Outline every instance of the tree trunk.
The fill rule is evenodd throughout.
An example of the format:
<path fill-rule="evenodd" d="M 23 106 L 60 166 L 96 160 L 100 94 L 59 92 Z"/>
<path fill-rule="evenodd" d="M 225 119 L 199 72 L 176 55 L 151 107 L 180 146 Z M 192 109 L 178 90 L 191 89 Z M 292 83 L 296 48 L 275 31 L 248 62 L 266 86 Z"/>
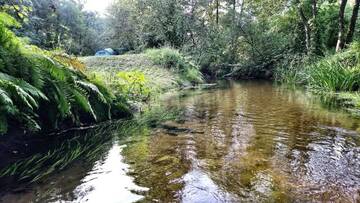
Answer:
<path fill-rule="evenodd" d="M 359 10 L 360 0 L 355 0 L 355 4 L 353 10 L 352 16 L 351 18 L 349 27 L 346 39 L 346 44 L 350 44 L 352 41 L 355 29 L 357 19 Z"/>
<path fill-rule="evenodd" d="M 308 20 L 305 15 L 302 9 L 300 3 L 298 6 L 298 12 L 301 18 L 302 22 L 304 26 L 305 34 L 305 36 L 306 50 L 308 54 L 310 52 L 311 44 L 311 31 L 310 26 L 308 22 Z"/>
<path fill-rule="evenodd" d="M 317 0 L 312 0 L 312 17 L 311 22 L 307 23 L 311 25 L 311 41 L 311 45 L 310 50 L 311 48 L 311 54 L 319 55 L 323 55 L 321 48 L 321 42 L 319 30 L 319 22 L 317 18 L 318 10 Z"/>
<path fill-rule="evenodd" d="M 317 0 L 312 0 L 312 10 L 313 18 L 316 18 L 317 14 Z"/>
<path fill-rule="evenodd" d="M 344 48 L 345 42 L 345 18 L 345 10 L 347 2 L 347 0 L 340 0 L 339 18 L 339 28 L 338 39 L 336 49 L 337 53 L 338 52 L 342 49 Z"/>
<path fill-rule="evenodd" d="M 219 22 L 219 0 L 216 0 L 216 23 L 218 26 Z"/>

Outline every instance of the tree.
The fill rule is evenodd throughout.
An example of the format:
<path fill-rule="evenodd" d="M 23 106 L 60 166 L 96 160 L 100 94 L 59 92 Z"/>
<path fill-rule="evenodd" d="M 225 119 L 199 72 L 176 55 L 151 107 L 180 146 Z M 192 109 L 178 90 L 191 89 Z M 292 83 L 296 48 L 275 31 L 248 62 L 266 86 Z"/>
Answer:
<path fill-rule="evenodd" d="M 342 49 L 344 48 L 345 42 L 345 10 L 347 2 L 347 0 L 340 0 L 339 18 L 338 20 L 339 26 L 338 39 L 336 49 L 337 53 L 338 52 Z"/>
<path fill-rule="evenodd" d="M 360 0 L 355 0 L 355 2 L 352 14 L 348 31 L 346 39 L 346 44 L 350 44 L 352 41 L 354 33 L 357 20 L 358 16 L 359 8 L 360 4 Z"/>

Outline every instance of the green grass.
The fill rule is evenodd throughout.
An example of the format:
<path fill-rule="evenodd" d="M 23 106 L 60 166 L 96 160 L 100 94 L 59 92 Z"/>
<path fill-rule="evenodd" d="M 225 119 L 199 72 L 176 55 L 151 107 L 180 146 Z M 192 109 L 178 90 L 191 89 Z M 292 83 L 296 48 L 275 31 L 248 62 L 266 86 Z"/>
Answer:
<path fill-rule="evenodd" d="M 160 91 L 168 91 L 179 87 L 178 80 L 178 74 L 168 69 L 165 69 L 162 67 L 153 63 L 145 54 L 126 54 L 126 55 L 103 57 L 97 57 L 93 56 L 80 58 L 80 59 L 87 67 L 87 73 L 90 75 L 94 74 L 99 75 L 105 80 L 103 81 L 109 85 L 117 79 L 116 76 L 119 72 L 141 72 L 149 81 L 151 87 Z"/>
<path fill-rule="evenodd" d="M 192 63 L 177 50 L 169 48 L 162 48 L 160 49 L 150 49 L 141 54 L 129 54 L 117 56 L 101 57 L 84 57 L 79 59 L 88 67 L 86 71 L 89 76 L 90 80 L 99 81 L 107 87 L 112 90 L 116 97 L 122 96 L 133 101 L 145 102 L 157 97 L 161 94 L 173 90 L 177 90 L 182 87 L 198 84 L 203 82 L 203 78 L 197 66 Z"/>
<path fill-rule="evenodd" d="M 283 83 L 299 85 L 303 85 L 310 90 L 317 92 L 328 92 L 359 91 L 360 87 L 360 42 L 355 42 L 346 50 L 340 53 L 328 56 L 311 63 L 307 62 L 306 58 L 302 59 L 295 58 L 276 70 L 276 80 L 277 80 Z"/>
<path fill-rule="evenodd" d="M 307 84 L 309 88 L 318 91 L 330 91 L 334 92 L 347 91 L 358 91 L 360 87 L 360 64 L 358 48 L 355 45 L 348 50 L 342 53 L 327 57 L 307 67 L 306 72 L 308 76 Z"/>

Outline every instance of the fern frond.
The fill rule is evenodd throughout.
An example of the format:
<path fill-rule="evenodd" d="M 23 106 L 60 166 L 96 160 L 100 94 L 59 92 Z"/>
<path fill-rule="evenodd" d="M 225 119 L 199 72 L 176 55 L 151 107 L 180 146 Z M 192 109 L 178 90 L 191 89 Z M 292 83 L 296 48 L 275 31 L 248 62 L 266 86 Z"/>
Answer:
<path fill-rule="evenodd" d="M 70 104 L 71 96 L 65 88 L 67 88 L 61 85 L 58 85 L 58 83 L 53 83 L 51 84 L 54 89 L 52 90 L 54 93 L 52 100 L 53 100 L 53 103 L 57 104 L 57 108 L 60 114 L 60 117 L 63 118 L 67 117 L 71 112 L 71 106 Z"/>
<path fill-rule="evenodd" d="M 90 113 L 93 117 L 96 121 L 97 119 L 96 115 L 90 103 L 89 102 L 88 97 L 83 94 L 77 89 L 73 89 L 72 91 L 74 98 L 74 105 L 78 106 L 79 107 L 86 112 Z"/>
<path fill-rule="evenodd" d="M 1 86 L 0 88 L 0 104 L 5 105 L 13 105 L 13 101 L 12 100 L 8 94 L 5 90 L 1 89 Z"/>
<path fill-rule="evenodd" d="M 76 81 L 76 84 L 82 88 L 87 90 L 89 92 L 93 93 L 101 102 L 106 103 L 107 103 L 107 101 L 102 93 L 97 86 L 91 83 L 83 81 Z"/>

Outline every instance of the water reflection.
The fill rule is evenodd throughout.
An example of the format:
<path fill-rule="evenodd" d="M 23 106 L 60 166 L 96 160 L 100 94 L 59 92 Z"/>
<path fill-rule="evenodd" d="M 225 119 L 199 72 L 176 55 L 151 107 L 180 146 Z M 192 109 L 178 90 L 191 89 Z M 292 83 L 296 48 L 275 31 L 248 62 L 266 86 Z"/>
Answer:
<path fill-rule="evenodd" d="M 101 202 L 113 203 L 120 202 L 118 203 L 134 202 L 143 199 L 143 196 L 136 194 L 130 191 L 143 192 L 149 190 L 146 188 L 137 186 L 133 181 L 133 178 L 132 178 L 126 174 L 129 173 L 129 165 L 124 163 L 123 162 L 123 158 L 121 155 L 121 151 L 126 146 L 120 146 L 115 143 L 104 161 L 100 161 L 96 162 L 95 166 L 87 176 L 83 179 L 81 181 L 82 184 L 77 187 L 74 192 L 77 196 L 74 201 L 79 202 L 92 202 L 96 203 Z"/>
<path fill-rule="evenodd" d="M 167 168 L 162 165 L 157 165 L 150 162 L 152 157 L 168 156 L 181 161 L 176 163 L 178 167 L 184 169 L 177 172 L 183 174 L 174 178 L 166 179 L 165 184 L 176 182 L 178 192 L 169 191 L 158 195 L 162 188 L 153 183 L 164 177 L 160 175 L 153 180 L 142 174 L 141 170 L 136 169 L 142 165 L 138 163 L 134 165 L 135 171 L 139 171 L 135 179 L 151 189 L 147 200 L 194 202 L 229 202 L 250 201 L 255 202 L 330 201 L 353 202 L 359 201 L 360 183 L 359 147 L 360 141 L 358 130 L 359 121 L 341 112 L 329 111 L 323 108 L 315 98 L 298 91 L 289 91 L 264 83 L 252 83 L 233 84 L 229 89 L 212 90 L 195 96 L 176 99 L 167 101 L 169 106 L 181 106 L 184 110 L 184 117 L 181 122 L 168 124 L 181 128 L 190 129 L 189 133 L 180 133 L 176 136 L 171 135 L 165 130 L 157 130 L 152 137 L 148 138 L 146 146 L 151 149 L 146 156 L 144 163 L 147 169 L 147 174 L 154 172 L 167 174 Z M 125 159 L 131 162 L 136 162 L 132 155 Z"/>
<path fill-rule="evenodd" d="M 69 190 L 67 184 L 53 177 L 54 183 L 51 187 L 58 191 L 49 195 L 43 195 L 43 200 L 50 200 L 56 195 L 56 200 L 65 200 L 79 202 L 130 202 L 134 201 L 145 202 L 360 202 L 360 150 L 359 121 L 342 112 L 324 109 L 318 102 L 317 98 L 299 91 L 289 91 L 265 82 L 245 82 L 243 83 L 232 83 L 229 87 L 206 91 L 186 97 L 171 98 L 163 102 L 170 107 L 178 107 L 182 109 L 182 117 L 175 121 L 169 121 L 152 130 L 145 131 L 127 139 L 118 141 L 109 147 L 103 158 L 96 161 L 90 168 L 78 169 L 74 167 L 62 173 L 61 177 L 78 176 L 77 181 Z M 45 187 L 40 185 L 37 190 L 43 193 Z"/>

